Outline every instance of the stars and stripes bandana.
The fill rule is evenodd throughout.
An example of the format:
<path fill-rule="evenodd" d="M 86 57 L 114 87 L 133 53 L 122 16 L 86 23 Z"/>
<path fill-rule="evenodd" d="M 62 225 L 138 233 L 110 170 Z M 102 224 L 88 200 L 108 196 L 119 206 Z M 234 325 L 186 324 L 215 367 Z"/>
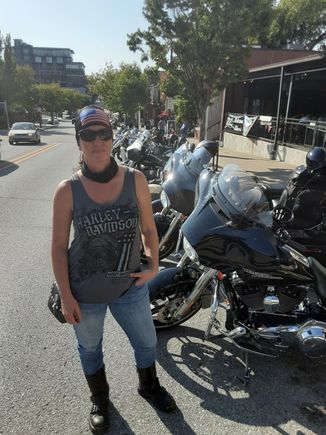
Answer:
<path fill-rule="evenodd" d="M 101 108 L 94 106 L 87 106 L 81 110 L 76 117 L 75 124 L 75 129 L 77 134 L 81 130 L 93 125 L 101 125 L 108 128 L 111 128 L 111 124 L 107 114 Z"/>

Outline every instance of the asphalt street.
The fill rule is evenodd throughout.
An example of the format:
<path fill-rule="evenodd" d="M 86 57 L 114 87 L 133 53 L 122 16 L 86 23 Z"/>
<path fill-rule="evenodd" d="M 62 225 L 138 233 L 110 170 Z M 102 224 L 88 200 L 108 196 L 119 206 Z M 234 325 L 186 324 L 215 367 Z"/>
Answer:
<path fill-rule="evenodd" d="M 55 187 L 59 181 L 70 176 L 79 158 L 71 124 L 66 122 L 43 132 L 41 145 L 9 145 L 7 137 L 3 137 L 0 171 L 0 414 L 0 434 L 30 435 L 41 434 L 77 435 L 90 433 L 87 422 L 90 407 L 89 394 L 79 363 L 73 331 L 69 325 L 60 325 L 49 313 L 46 304 L 53 277 L 50 261 L 52 199 Z M 153 409 L 136 391 L 137 379 L 131 348 L 122 330 L 108 314 L 104 341 L 105 359 L 110 387 L 111 434 L 126 435 L 174 434 L 178 435 L 251 434 L 324 434 L 326 430 L 326 362 L 310 360 L 298 354 L 286 354 L 276 360 L 252 355 L 249 360 L 253 375 L 248 387 L 240 379 L 243 374 L 243 355 L 229 340 L 219 337 L 215 331 L 209 341 L 203 341 L 210 310 L 203 310 L 181 326 L 158 333 L 158 358 L 157 369 L 161 382 L 175 397 L 179 408 L 174 414 L 166 415 Z M 291 166 L 279 163 L 277 167 L 266 161 L 250 165 L 253 156 L 233 156 L 221 150 L 221 166 L 229 159 L 254 172 L 259 171 L 271 180 L 286 179 L 292 170 Z"/>

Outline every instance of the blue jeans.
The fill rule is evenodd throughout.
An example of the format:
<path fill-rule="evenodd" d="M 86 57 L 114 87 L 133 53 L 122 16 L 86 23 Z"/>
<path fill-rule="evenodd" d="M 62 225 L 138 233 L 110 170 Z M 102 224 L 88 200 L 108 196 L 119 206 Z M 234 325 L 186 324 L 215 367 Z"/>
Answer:
<path fill-rule="evenodd" d="M 82 319 L 79 324 L 74 325 L 74 328 L 78 344 L 78 350 L 83 370 L 86 375 L 91 375 L 97 372 L 103 365 L 103 352 L 102 347 L 104 323 L 107 310 L 109 308 L 114 318 L 127 335 L 134 352 L 135 363 L 138 368 L 146 368 L 151 366 L 155 362 L 156 356 L 156 349 L 157 339 L 150 308 L 148 289 L 147 284 L 141 286 L 131 286 L 126 293 L 108 304 L 90 304 L 80 303 Z"/>

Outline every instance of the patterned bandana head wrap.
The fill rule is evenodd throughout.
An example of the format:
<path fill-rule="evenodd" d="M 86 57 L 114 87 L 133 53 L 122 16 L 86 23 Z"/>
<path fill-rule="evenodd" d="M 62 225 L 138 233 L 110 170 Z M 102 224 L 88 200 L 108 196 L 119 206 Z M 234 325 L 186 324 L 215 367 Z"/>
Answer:
<path fill-rule="evenodd" d="M 103 109 L 97 106 L 93 105 L 87 106 L 80 110 L 76 116 L 75 120 L 75 124 L 76 138 L 78 138 L 78 134 L 81 130 L 93 125 L 101 125 L 107 128 L 112 128 L 110 121 L 108 116 Z"/>

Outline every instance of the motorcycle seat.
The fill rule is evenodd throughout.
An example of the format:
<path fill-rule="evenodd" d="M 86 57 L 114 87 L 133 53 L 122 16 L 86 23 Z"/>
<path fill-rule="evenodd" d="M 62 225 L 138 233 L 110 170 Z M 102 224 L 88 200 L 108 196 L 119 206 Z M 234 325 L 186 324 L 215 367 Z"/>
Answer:
<path fill-rule="evenodd" d="M 317 289 L 316 289 L 319 296 L 324 305 L 326 305 L 326 268 L 319 263 L 316 259 L 312 257 L 308 257 L 308 260 L 317 282 Z"/>
<path fill-rule="evenodd" d="M 265 195 L 268 200 L 277 199 L 279 199 L 280 198 L 282 194 L 284 189 L 285 189 L 285 185 L 280 183 L 276 183 L 270 184 L 266 183 L 262 183 L 261 186 L 263 191 Z"/>

